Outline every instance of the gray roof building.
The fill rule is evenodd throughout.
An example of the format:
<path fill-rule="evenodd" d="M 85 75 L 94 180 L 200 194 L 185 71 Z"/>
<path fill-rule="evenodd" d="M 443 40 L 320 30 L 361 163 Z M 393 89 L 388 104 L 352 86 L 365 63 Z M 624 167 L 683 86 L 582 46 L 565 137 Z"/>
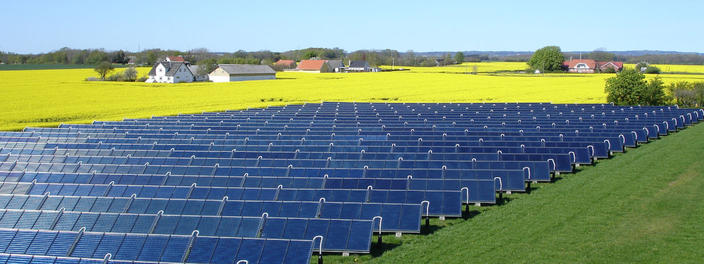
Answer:
<path fill-rule="evenodd" d="M 208 75 L 210 81 L 217 82 L 231 82 L 236 81 L 259 80 L 275 79 L 276 73 L 270 66 L 266 65 L 231 64 L 220 64 L 217 68 Z"/>
<path fill-rule="evenodd" d="M 223 70 L 231 75 L 249 75 L 262 74 L 266 75 L 270 74 L 274 74 L 276 73 L 270 66 L 266 65 L 261 65 L 239 64 L 220 64 L 219 67 Z"/>
<path fill-rule="evenodd" d="M 166 76 L 174 76 L 178 71 L 178 70 L 182 65 L 187 64 L 183 62 L 177 62 L 161 61 L 163 62 L 159 62 L 155 63 L 151 70 L 149 71 L 148 75 L 151 76 L 156 76 L 156 71 L 157 67 L 159 64 L 163 65 L 166 70 L 165 75 Z"/>
<path fill-rule="evenodd" d="M 352 68 L 366 68 L 370 67 L 368 63 L 365 61 L 359 60 L 355 60 L 357 61 L 351 61 L 349 67 Z"/>
<path fill-rule="evenodd" d="M 342 61 L 343 60 L 328 60 L 327 63 L 331 71 L 335 72 L 339 71 L 346 66 L 344 64 Z"/>

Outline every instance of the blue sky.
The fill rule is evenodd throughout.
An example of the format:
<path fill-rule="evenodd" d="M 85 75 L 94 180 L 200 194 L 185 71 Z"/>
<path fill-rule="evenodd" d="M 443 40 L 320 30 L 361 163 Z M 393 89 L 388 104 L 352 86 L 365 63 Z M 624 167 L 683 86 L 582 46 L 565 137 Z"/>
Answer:
<path fill-rule="evenodd" d="M 241 1 L 143 1 L 124 0 L 110 1 L 85 1 L 71 0 L 59 1 L 28 0 L 24 1 L 6 1 L 2 4 L 4 25 L 0 29 L 0 51 L 35 53 L 55 50 L 62 47 L 120 49 L 133 51 L 150 48 L 187 50 L 197 48 L 206 48 L 212 51 L 261 50 L 281 51 L 310 47 L 337 47 L 350 51 L 361 49 L 394 49 L 402 51 L 513 50 L 517 51 L 534 50 L 546 45 L 557 45 L 566 51 L 603 49 L 610 50 L 669 50 L 689 52 L 704 52 L 704 19 L 700 13 L 704 8 L 704 1 L 611 1 L 591 0 L 581 3 L 566 1 L 504 1 L 500 0 L 478 1 L 385 1 L 381 0 L 335 1 Z"/>

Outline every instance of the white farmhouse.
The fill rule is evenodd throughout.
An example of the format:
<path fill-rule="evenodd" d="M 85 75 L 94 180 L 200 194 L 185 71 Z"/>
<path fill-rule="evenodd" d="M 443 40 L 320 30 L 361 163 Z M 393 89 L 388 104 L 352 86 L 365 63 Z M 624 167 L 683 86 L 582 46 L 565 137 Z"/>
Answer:
<path fill-rule="evenodd" d="M 261 80 L 276 79 L 276 72 L 272 68 L 267 65 L 231 64 L 220 64 L 217 68 L 208 75 L 211 82 L 231 82 L 236 81 Z"/>
<path fill-rule="evenodd" d="M 171 61 L 163 61 L 161 62 L 157 62 L 149 72 L 149 78 L 144 82 L 151 83 L 172 83 L 193 82 L 195 77 L 189 68 L 187 63 L 183 62 Z"/>

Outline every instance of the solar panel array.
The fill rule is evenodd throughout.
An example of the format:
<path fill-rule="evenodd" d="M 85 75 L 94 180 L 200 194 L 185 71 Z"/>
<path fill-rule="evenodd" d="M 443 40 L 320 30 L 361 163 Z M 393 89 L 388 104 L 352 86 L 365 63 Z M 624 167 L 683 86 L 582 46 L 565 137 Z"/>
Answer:
<path fill-rule="evenodd" d="M 490 104 L 405 104 L 332 102 L 221 112 L 68 125 L 57 128 L 28 128 L 21 132 L 0 132 L 0 263 L 31 261 L 47 263 L 148 263 L 152 262 L 227 263 L 308 263 L 313 252 L 369 253 L 374 232 L 420 233 L 423 217 L 462 217 L 462 204 L 496 204 L 497 193 L 524 192 L 531 182 L 550 181 L 554 174 L 573 171 L 573 167 L 585 164 L 681 129 L 704 118 L 704 110 L 672 107 L 622 107 L 605 104 L 560 105 L 539 103 Z"/>

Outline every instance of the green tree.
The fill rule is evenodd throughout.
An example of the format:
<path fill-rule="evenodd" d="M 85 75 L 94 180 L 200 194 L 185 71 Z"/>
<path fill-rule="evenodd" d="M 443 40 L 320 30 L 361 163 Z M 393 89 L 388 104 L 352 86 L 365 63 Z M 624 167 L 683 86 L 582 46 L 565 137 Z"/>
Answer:
<path fill-rule="evenodd" d="M 114 69 L 111 63 L 107 61 L 104 61 L 100 63 L 93 69 L 99 74 L 100 78 L 104 80 L 106 75 L 110 72 L 114 70 Z"/>
<path fill-rule="evenodd" d="M 528 65 L 534 70 L 540 70 L 544 72 L 553 72 L 562 70 L 562 65 L 564 61 L 564 56 L 561 50 L 558 46 L 547 46 L 537 50 L 532 56 L 528 62 Z"/>
<path fill-rule="evenodd" d="M 633 69 L 625 69 L 615 77 L 606 79 L 605 91 L 607 94 L 607 100 L 617 105 L 660 105 L 665 104 L 668 100 L 664 92 L 664 84 L 660 78 L 655 78 L 648 83 L 645 79 L 645 75 Z"/>
<path fill-rule="evenodd" d="M 457 52 L 454 57 L 454 60 L 457 62 L 455 63 L 462 64 L 464 61 L 465 57 L 463 52 Z"/>
<path fill-rule="evenodd" d="M 91 51 L 86 60 L 86 63 L 94 65 L 98 64 L 105 61 L 109 61 L 108 54 L 101 50 L 94 50 L 92 51 Z"/>
<path fill-rule="evenodd" d="M 620 73 L 617 76 L 606 79 L 605 91 L 607 94 L 607 101 L 612 102 L 617 105 L 634 105 L 638 104 L 637 91 L 645 89 L 647 85 L 644 75 L 633 69 L 625 69 Z"/>
<path fill-rule="evenodd" d="M 123 50 L 118 50 L 120 51 L 115 52 L 112 57 L 112 62 L 115 63 L 122 64 L 126 64 L 129 60 Z"/>
<path fill-rule="evenodd" d="M 302 56 L 302 59 L 309 59 L 315 57 L 319 56 L 318 55 L 316 51 L 312 50 L 310 50 L 306 51 Z"/>
<path fill-rule="evenodd" d="M 159 54 L 157 51 L 153 50 L 146 51 L 145 62 L 147 65 L 151 65 L 155 64 L 158 58 Z"/>
<path fill-rule="evenodd" d="M 639 98 L 640 100 L 639 105 L 647 105 L 651 106 L 662 105 L 666 104 L 671 99 L 666 96 L 664 91 L 665 87 L 664 83 L 660 77 L 655 77 L 649 81 L 647 86 L 640 93 Z"/>
<path fill-rule="evenodd" d="M 209 58 L 211 59 L 206 59 L 198 61 L 198 69 L 196 74 L 200 76 L 209 74 L 210 73 L 217 68 L 217 61 L 213 58 Z"/>

